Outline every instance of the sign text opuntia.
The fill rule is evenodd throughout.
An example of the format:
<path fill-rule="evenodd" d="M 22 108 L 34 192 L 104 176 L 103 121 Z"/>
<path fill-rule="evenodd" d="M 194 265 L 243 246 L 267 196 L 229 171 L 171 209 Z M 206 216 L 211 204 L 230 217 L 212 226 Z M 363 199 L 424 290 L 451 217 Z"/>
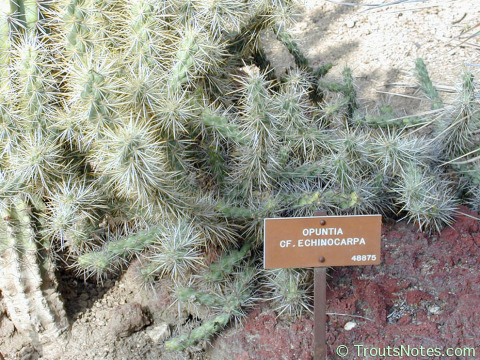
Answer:
<path fill-rule="evenodd" d="M 264 263 L 266 268 L 314 267 L 360 265 L 374 265 L 380 263 L 381 228 L 381 215 L 361 215 L 359 216 L 328 216 L 297 218 L 285 218 L 265 219 Z"/>

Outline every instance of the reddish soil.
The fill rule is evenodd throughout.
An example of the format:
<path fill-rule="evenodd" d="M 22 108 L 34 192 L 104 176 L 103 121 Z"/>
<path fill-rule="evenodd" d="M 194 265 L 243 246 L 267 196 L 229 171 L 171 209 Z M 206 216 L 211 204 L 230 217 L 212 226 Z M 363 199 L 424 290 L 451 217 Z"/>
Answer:
<path fill-rule="evenodd" d="M 386 358 L 375 353 L 375 349 L 364 354 L 360 347 L 369 348 L 375 347 L 385 349 L 402 346 L 411 348 L 410 356 L 396 357 L 404 359 L 471 359 L 480 357 L 480 267 L 480 228 L 478 220 L 471 218 L 479 216 L 463 206 L 458 210 L 466 215 L 459 215 L 452 227 L 444 229 L 440 234 L 431 236 L 419 232 L 415 226 L 401 222 L 394 225 L 383 225 L 382 264 L 378 266 L 356 267 L 342 267 L 331 269 L 329 273 L 327 299 L 327 343 L 328 359 L 342 359 L 335 352 L 338 346 L 345 345 L 350 349 L 347 359 Z M 217 339 L 211 352 L 211 359 L 295 359 L 311 359 L 313 324 L 311 316 L 289 323 L 276 318 L 272 310 L 265 307 L 252 312 L 245 321 L 243 329 L 232 329 L 225 332 Z M 447 348 L 474 348 L 477 356 L 439 357 L 432 352 L 428 355 L 427 348 L 436 348 L 443 354 Z M 357 325 L 351 330 L 344 330 L 346 322 L 353 322 Z M 411 356 L 417 351 L 421 351 L 423 346 L 425 357 Z M 338 314 L 356 315 L 361 317 L 352 317 Z"/>

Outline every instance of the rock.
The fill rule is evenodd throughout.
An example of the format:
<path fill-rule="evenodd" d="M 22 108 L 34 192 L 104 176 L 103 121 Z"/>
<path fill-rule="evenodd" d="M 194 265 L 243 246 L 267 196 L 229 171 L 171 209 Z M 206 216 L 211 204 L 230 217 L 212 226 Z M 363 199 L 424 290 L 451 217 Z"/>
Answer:
<path fill-rule="evenodd" d="M 407 292 L 406 297 L 406 301 L 408 305 L 414 305 L 420 303 L 420 301 L 425 300 L 429 301 L 433 300 L 433 296 L 430 294 L 424 291 L 416 289 Z"/>
<path fill-rule="evenodd" d="M 344 330 L 349 331 L 356 327 L 357 324 L 355 322 L 351 321 L 347 322 L 344 326 Z"/>
<path fill-rule="evenodd" d="M 24 345 L 17 353 L 15 359 L 24 360 L 37 360 L 39 357 L 37 352 L 33 347 L 31 344 L 24 344 Z"/>
<path fill-rule="evenodd" d="M 146 332 L 153 342 L 157 344 L 164 341 L 165 339 L 169 337 L 171 333 L 170 328 L 168 323 L 164 322 L 159 324 L 148 329 Z"/>
<path fill-rule="evenodd" d="M 116 308 L 112 310 L 112 316 L 107 325 L 107 331 L 113 336 L 119 338 L 126 337 L 150 324 L 150 320 L 146 315 L 141 305 L 137 303 L 128 303 L 126 304 L 117 306 Z"/>
<path fill-rule="evenodd" d="M 432 315 L 437 315 L 442 313 L 442 312 L 439 306 L 433 305 L 428 308 L 429 313 L 434 314 Z"/>
<path fill-rule="evenodd" d="M 398 325 L 405 325 L 410 323 L 411 321 L 411 316 L 407 314 L 405 315 L 403 315 L 397 322 Z"/>

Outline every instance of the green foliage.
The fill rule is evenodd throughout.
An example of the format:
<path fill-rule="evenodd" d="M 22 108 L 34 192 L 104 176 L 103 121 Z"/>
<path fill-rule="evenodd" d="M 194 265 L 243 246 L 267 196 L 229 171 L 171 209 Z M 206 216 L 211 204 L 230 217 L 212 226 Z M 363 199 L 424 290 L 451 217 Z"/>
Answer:
<path fill-rule="evenodd" d="M 108 240 L 101 249 L 94 251 L 83 253 L 77 257 L 76 264 L 77 269 L 88 276 L 95 275 L 99 278 L 109 272 L 116 270 L 122 261 L 142 252 L 150 245 L 154 243 L 156 235 L 161 233 L 164 229 L 160 226 L 142 230 L 132 235 L 124 236 L 116 236 L 116 234 L 109 235 Z"/>
<path fill-rule="evenodd" d="M 432 101 L 432 109 L 438 109 L 443 107 L 443 103 L 437 90 L 434 86 L 431 80 L 425 63 L 421 58 L 417 58 L 415 66 L 416 66 L 417 76 L 420 82 L 420 86 L 423 91 L 428 98 Z"/>
<path fill-rule="evenodd" d="M 203 275 L 203 279 L 207 282 L 211 282 L 213 283 L 218 282 L 228 277 L 229 274 L 233 273 L 235 269 L 241 264 L 242 260 L 248 259 L 248 254 L 253 245 L 249 241 L 243 245 L 241 249 L 232 251 L 228 254 L 222 256 L 217 262 L 213 263 L 209 266 L 207 271 Z"/>
<path fill-rule="evenodd" d="M 28 213 L 28 204 L 23 200 L 17 197 L 18 198 L 12 199 L 11 205 L 2 210 L 1 230 L 2 234 L 0 246 L 1 251 L 0 255 L 3 255 L 5 250 L 10 249 L 20 258 L 25 257 L 30 253 L 36 254 L 37 250 L 37 246 L 35 240 L 35 234 L 34 234 L 31 222 L 31 218 Z"/>
<path fill-rule="evenodd" d="M 295 63 L 298 68 L 306 70 L 311 72 L 314 70 L 309 68 L 309 64 L 308 60 L 301 51 L 296 43 L 288 32 L 284 30 L 283 31 L 279 29 L 277 32 L 277 38 L 287 49 L 291 53 L 294 58 Z"/>
<path fill-rule="evenodd" d="M 375 116 L 362 115 L 351 70 L 346 68 L 338 82 L 324 79 L 332 64 L 313 69 L 288 29 L 293 0 L 217 0 L 195 1 L 114 0 L 2 1 L 7 12 L 0 17 L 0 210 L 7 211 L 19 199 L 24 199 L 38 219 L 35 230 L 53 255 L 60 256 L 83 277 L 94 276 L 100 279 L 127 266 L 132 258 L 141 259 L 141 282 L 150 283 L 168 275 L 173 281 L 178 301 L 214 309 L 214 315 L 193 331 L 166 342 L 167 349 L 180 350 L 208 338 L 244 314 L 261 287 L 279 312 L 298 316 L 309 310 L 309 273 L 295 270 L 269 271 L 258 284 L 264 217 L 311 215 L 320 207 L 334 214 L 360 214 L 376 212 L 409 219 L 425 230 L 438 230 L 452 221 L 459 198 L 449 175 L 479 179 L 477 158 L 479 125 L 478 94 L 472 74 L 466 74 L 453 107 L 444 106 L 421 59 L 416 64 L 422 89 L 442 114 L 433 126 L 434 136 L 423 137 L 409 128 L 429 120 L 421 118 L 397 119 L 393 109 L 384 105 Z M 272 32 L 294 57 L 295 66 L 277 79 L 263 48 L 261 32 Z M 462 184 L 461 188 L 478 198 L 478 189 Z M 453 163 L 451 167 L 439 166 L 443 160 Z M 5 235 L 0 235 L 1 248 L 5 248 Z"/>
<path fill-rule="evenodd" d="M 222 313 L 213 319 L 205 322 L 200 326 L 194 329 L 191 333 L 182 335 L 176 338 L 171 339 L 166 341 L 165 348 L 169 351 L 180 351 L 185 349 L 190 346 L 197 344 L 200 340 L 206 340 L 216 333 L 223 329 L 226 326 L 230 319 L 230 316 L 226 313 Z"/>
<path fill-rule="evenodd" d="M 414 126 L 422 124 L 425 120 L 420 116 L 396 116 L 394 109 L 388 104 L 384 104 L 375 110 L 379 113 L 375 115 L 370 114 L 363 116 L 357 112 L 353 115 L 352 123 L 358 126 L 361 125 L 374 128 L 376 127 L 389 128 L 402 128 Z"/>
<path fill-rule="evenodd" d="M 204 306 L 212 308 L 215 314 L 189 333 L 178 336 L 165 342 L 165 348 L 170 351 L 176 351 L 183 350 L 187 347 L 208 339 L 217 332 L 223 329 L 233 317 L 236 321 L 244 316 L 247 308 L 251 306 L 254 300 L 254 286 L 258 272 L 248 262 L 247 250 L 251 247 L 247 244 L 237 251 L 233 251 L 223 257 L 217 262 L 212 264 L 196 281 L 196 287 L 206 288 L 206 291 L 198 290 L 194 287 L 184 288 L 178 288 L 176 294 L 179 302 L 185 304 Z"/>
<path fill-rule="evenodd" d="M 478 153 L 480 149 L 478 134 L 480 130 L 480 119 L 478 86 L 472 73 L 465 70 L 462 76 L 462 81 L 457 86 L 456 95 L 451 104 L 443 106 L 435 116 L 434 122 L 434 138 L 430 140 L 439 161 L 444 161 L 443 168 L 457 175 L 452 179 L 459 184 L 457 192 L 463 192 L 468 204 L 476 210 L 475 200 L 478 194 L 476 187 L 480 183 L 479 160 Z M 428 73 L 425 68 L 422 81 L 431 82 L 428 78 Z M 437 199 L 443 199 L 440 195 Z"/>

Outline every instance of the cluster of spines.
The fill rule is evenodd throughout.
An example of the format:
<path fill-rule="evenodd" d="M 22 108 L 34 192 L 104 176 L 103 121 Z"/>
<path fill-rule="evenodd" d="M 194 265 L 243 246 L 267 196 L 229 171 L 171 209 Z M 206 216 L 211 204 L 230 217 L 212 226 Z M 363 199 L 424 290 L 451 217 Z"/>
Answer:
<path fill-rule="evenodd" d="M 214 314 L 209 319 L 205 319 L 201 325 L 189 332 L 165 341 L 165 348 L 170 351 L 179 351 L 203 341 L 207 340 L 226 326 L 232 319 L 236 321 L 245 315 L 245 310 L 254 302 L 254 285 L 257 275 L 257 270 L 249 263 L 251 243 L 247 243 L 239 250 L 234 250 L 227 254 L 222 256 L 218 261 L 213 263 L 198 277 L 195 286 L 186 287 L 179 287 L 175 293 L 180 304 L 188 304 L 194 306 L 205 306 L 214 310 Z M 198 288 L 205 289 L 207 290 L 198 290 Z"/>
<path fill-rule="evenodd" d="M 68 327 L 67 317 L 56 289 L 56 283 L 53 279 L 53 268 L 51 260 L 47 255 L 48 245 L 44 242 L 39 240 L 35 231 L 36 214 L 32 214 L 33 209 L 32 202 L 27 201 L 19 196 L 14 196 L 8 205 L 0 210 L 0 287 L 10 315 L 18 330 L 29 336 L 33 345 L 38 346 L 52 336 L 57 336 Z"/>
<path fill-rule="evenodd" d="M 309 271 L 305 269 L 276 269 L 274 270 L 266 270 L 264 276 L 264 283 L 266 294 L 265 299 L 272 302 L 273 306 L 279 316 L 283 314 L 295 317 L 301 316 L 312 311 L 312 288 L 311 275 Z"/>
<path fill-rule="evenodd" d="M 433 138 L 430 142 L 437 153 L 437 159 L 443 163 L 441 168 L 456 174 L 455 182 L 459 180 L 457 192 L 464 193 L 467 202 L 475 209 L 477 208 L 476 202 L 478 198 L 478 185 L 480 181 L 480 175 L 478 157 L 478 133 L 480 129 L 480 116 L 478 94 L 478 86 L 472 72 L 464 70 L 461 83 L 457 87 L 457 93 L 451 104 L 444 104 L 430 79 L 425 65 L 421 59 L 417 59 L 417 69 L 422 89 L 428 98 L 432 100 L 432 108 L 438 111 L 433 120 L 429 119 L 433 124 Z M 440 194 L 436 199 L 445 199 Z M 440 183 L 445 184 L 446 180 Z M 446 205 L 443 201 L 441 205 Z"/>
<path fill-rule="evenodd" d="M 445 107 L 441 117 L 436 122 L 436 136 L 447 161 L 453 160 L 454 162 L 458 158 L 465 160 L 477 150 L 477 134 L 480 128 L 480 115 L 478 109 L 477 86 L 473 74 L 466 72 L 463 76 L 462 82 L 459 86 L 456 98 L 452 105 Z"/>
<path fill-rule="evenodd" d="M 455 212 L 458 205 L 458 201 L 452 191 L 450 181 L 440 174 L 433 172 L 414 164 L 410 164 L 402 173 L 402 176 L 394 191 L 399 194 L 398 203 L 402 205 L 402 209 L 407 211 L 406 217 L 413 221 L 422 229 L 432 229 L 440 232 L 445 224 L 452 224 Z"/>

